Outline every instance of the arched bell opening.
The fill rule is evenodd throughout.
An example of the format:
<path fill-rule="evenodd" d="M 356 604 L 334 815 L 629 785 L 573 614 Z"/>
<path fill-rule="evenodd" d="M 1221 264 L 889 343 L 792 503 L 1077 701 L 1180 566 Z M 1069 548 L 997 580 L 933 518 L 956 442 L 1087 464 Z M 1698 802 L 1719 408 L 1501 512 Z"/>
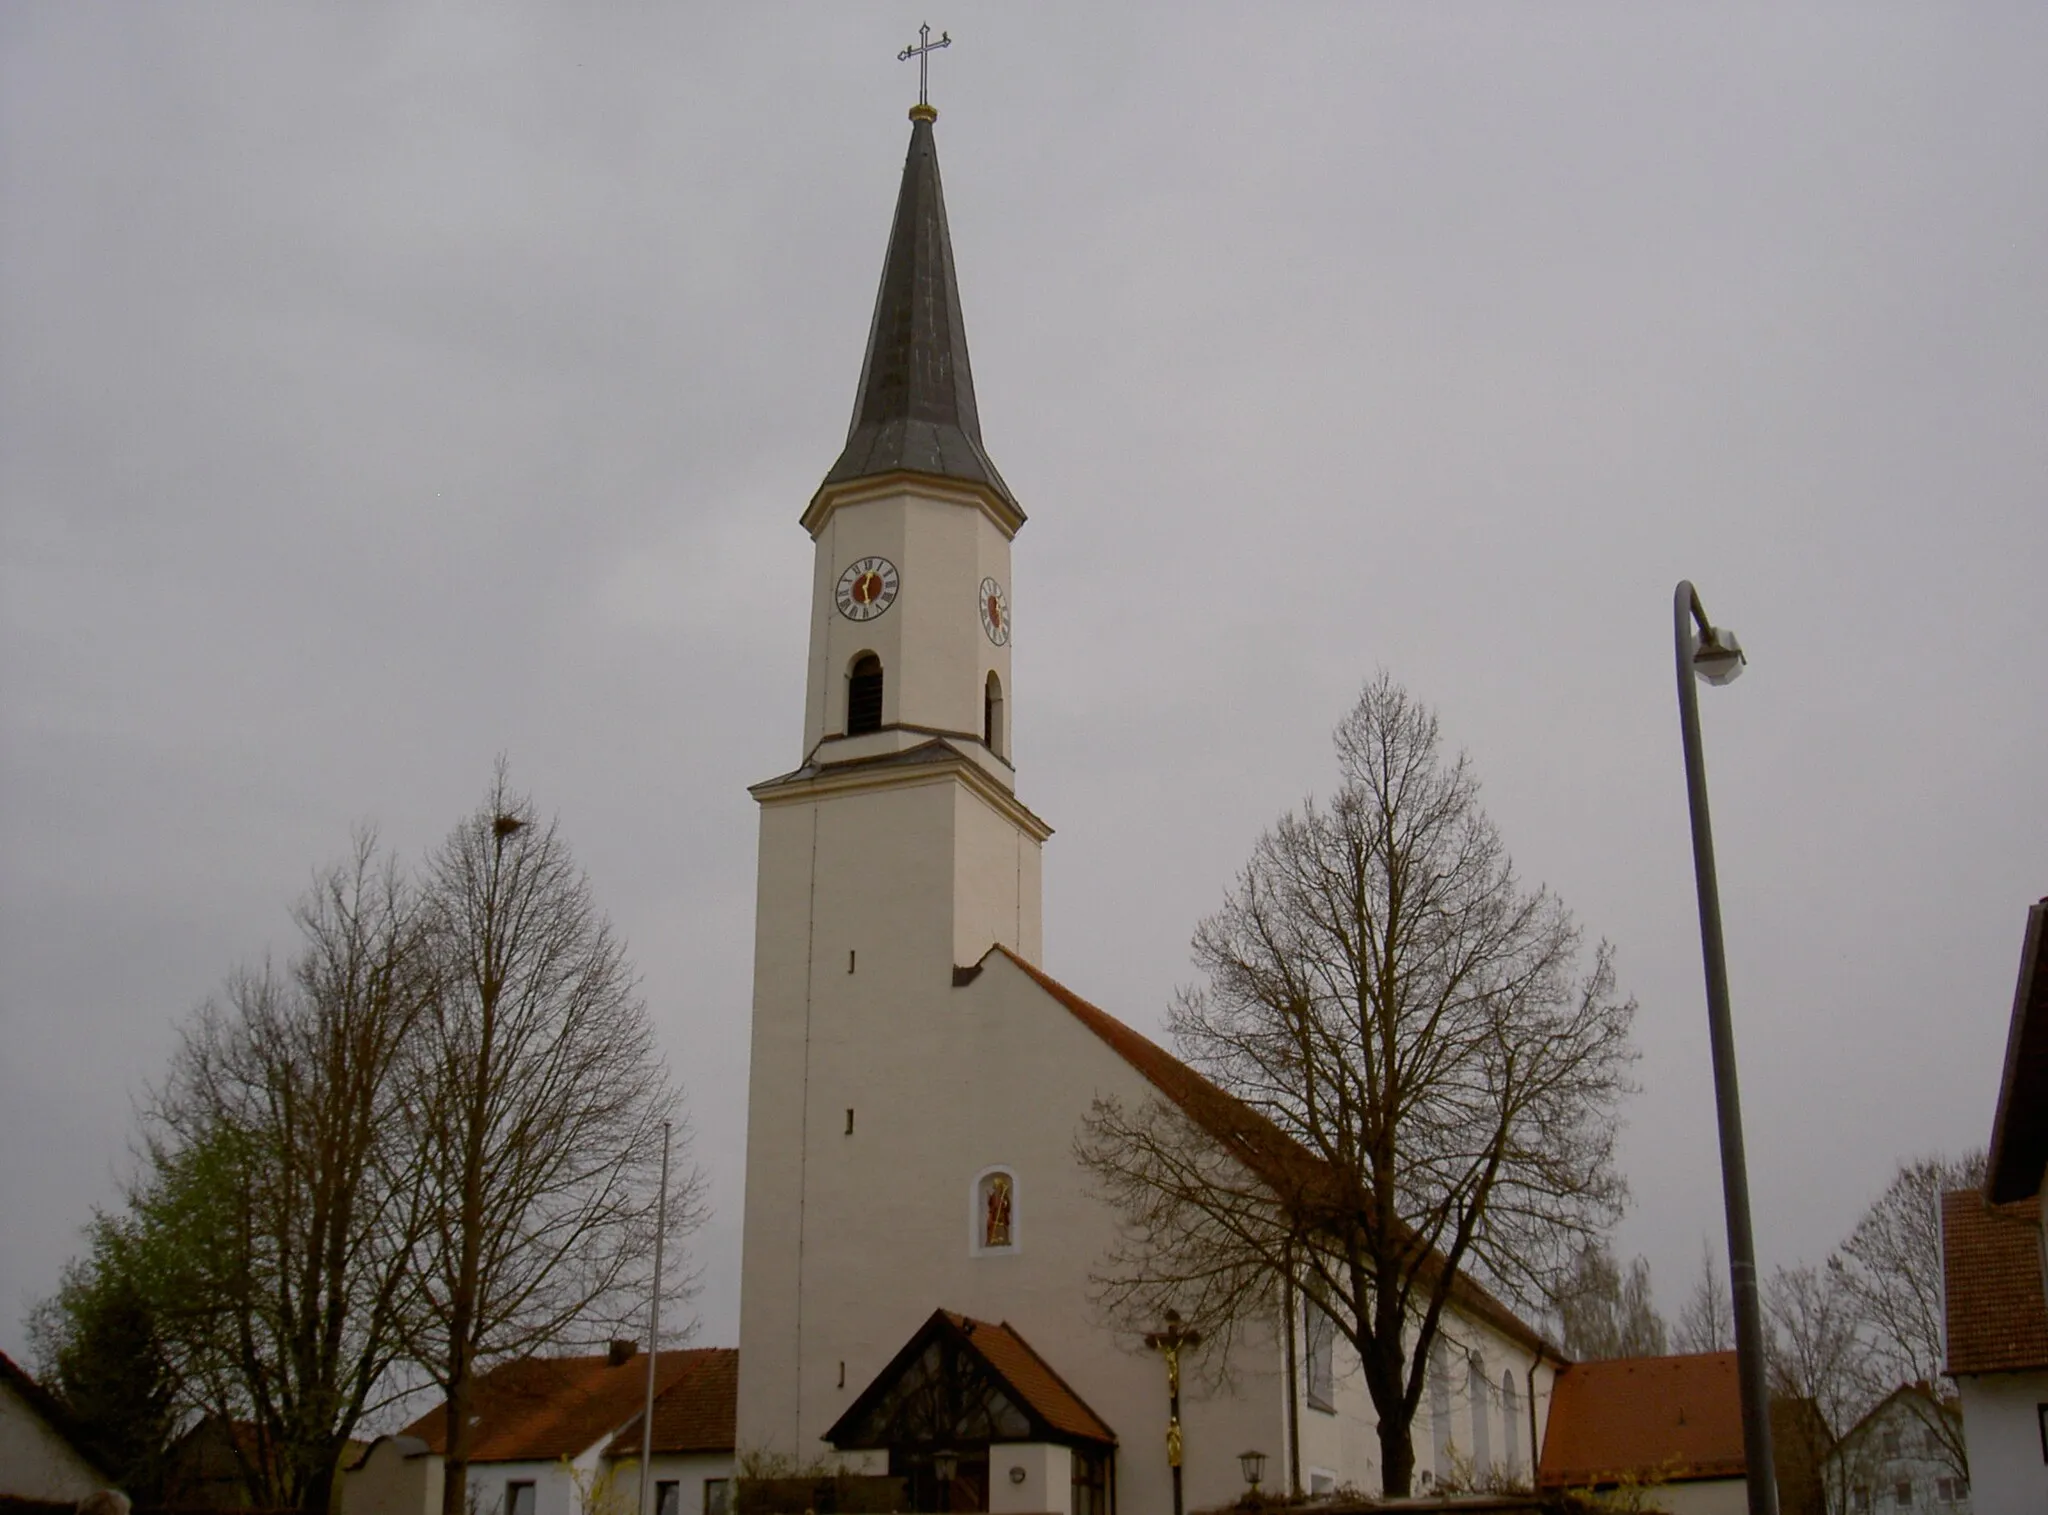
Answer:
<path fill-rule="evenodd" d="M 987 676 L 984 693 L 984 742 L 991 753 L 999 757 L 1006 757 L 1006 734 L 1004 728 L 1004 700 L 999 676 L 992 670 Z"/>
<path fill-rule="evenodd" d="M 858 654 L 851 664 L 848 676 L 845 733 L 849 737 L 879 730 L 882 724 L 884 673 L 880 657 L 870 652 Z"/>

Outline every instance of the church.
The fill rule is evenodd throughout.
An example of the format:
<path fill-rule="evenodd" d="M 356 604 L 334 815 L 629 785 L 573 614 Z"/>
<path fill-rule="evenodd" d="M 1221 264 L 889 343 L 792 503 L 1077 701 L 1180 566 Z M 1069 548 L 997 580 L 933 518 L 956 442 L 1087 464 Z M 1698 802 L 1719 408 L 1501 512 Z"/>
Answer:
<path fill-rule="evenodd" d="M 816 546 L 800 764 L 751 788 L 760 818 L 736 1439 L 740 1457 L 905 1478 L 915 1508 L 1101 1515 L 1172 1510 L 1177 1461 L 1187 1509 L 1217 1508 L 1245 1493 L 1241 1452 L 1264 1453 L 1266 1491 L 1380 1490 L 1375 1416 L 1354 1361 L 1346 1365 L 1313 1308 L 1279 1311 L 1234 1351 L 1228 1383 L 1215 1387 L 1191 1357 L 1170 1446 L 1167 1369 L 1160 1354 L 1101 1317 L 1089 1283 L 1118 1227 L 1076 1159 L 1076 1134 L 1097 1098 L 1172 1101 L 1201 1126 L 1235 1103 L 1186 1066 L 1046 973 L 1041 944 L 1041 852 L 1053 829 L 1021 798 L 1013 753 L 1021 706 L 1012 680 L 1013 547 L 1027 518 L 982 441 L 930 106 L 912 108 L 910 140 L 846 442 L 800 517 Z M 1415 1429 L 1418 1481 L 1531 1473 L 1562 1359 L 1537 1331 L 1474 1283 L 1456 1294 Z"/>

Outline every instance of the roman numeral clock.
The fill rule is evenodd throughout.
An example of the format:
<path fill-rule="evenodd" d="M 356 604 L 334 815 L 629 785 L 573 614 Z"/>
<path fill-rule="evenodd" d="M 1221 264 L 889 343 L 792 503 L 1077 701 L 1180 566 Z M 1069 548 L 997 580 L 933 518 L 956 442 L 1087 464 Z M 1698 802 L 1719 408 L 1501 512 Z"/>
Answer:
<path fill-rule="evenodd" d="M 886 612 L 894 602 L 900 586 L 900 573 L 893 563 L 880 557 L 865 557 L 849 565 L 839 577 L 835 592 L 835 603 L 840 613 L 851 621 L 861 622 L 872 620 Z"/>

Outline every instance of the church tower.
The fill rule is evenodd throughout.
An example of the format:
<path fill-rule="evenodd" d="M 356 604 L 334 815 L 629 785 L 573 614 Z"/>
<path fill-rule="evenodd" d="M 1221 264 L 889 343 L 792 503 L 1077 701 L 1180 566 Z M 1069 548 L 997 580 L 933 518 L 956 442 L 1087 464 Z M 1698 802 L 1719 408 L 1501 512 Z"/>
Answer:
<path fill-rule="evenodd" d="M 968 1071 L 954 978 L 999 945 L 1032 964 L 1040 959 L 1040 847 L 1051 831 L 1014 795 L 1010 545 L 1025 517 L 983 446 L 929 105 L 911 109 L 912 131 L 846 443 L 800 519 L 816 544 L 801 766 L 751 789 L 761 813 L 745 1211 L 738 1438 L 741 1448 L 812 1458 L 846 1400 L 847 1371 L 874 1371 L 861 1302 L 907 1283 L 899 1258 L 955 1252 L 960 1206 L 916 1203 L 908 1176 L 931 1157 L 932 1127 L 921 1116 L 939 1079 L 955 1098 Z"/>

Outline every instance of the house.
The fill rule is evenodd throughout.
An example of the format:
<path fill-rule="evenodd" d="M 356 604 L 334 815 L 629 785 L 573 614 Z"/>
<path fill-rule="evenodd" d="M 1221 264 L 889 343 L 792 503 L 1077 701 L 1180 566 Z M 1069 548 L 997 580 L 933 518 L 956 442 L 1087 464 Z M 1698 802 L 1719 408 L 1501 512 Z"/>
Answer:
<path fill-rule="evenodd" d="M 1378 1424 L 1358 1362 L 1298 1288 L 1236 1336 L 1227 1380 L 1192 1355 L 1169 1436 L 1166 1362 L 1145 1343 L 1149 1325 L 1104 1319 L 1095 1278 L 1123 1223 L 1076 1155 L 1096 1102 L 1177 1110 L 1252 1174 L 1312 1159 L 1275 1127 L 1045 970 L 1041 851 L 1053 830 L 1019 794 L 1011 551 L 1026 515 L 984 445 L 935 145 L 935 109 L 916 106 L 845 444 L 798 518 L 811 540 L 813 592 L 797 636 L 809 644 L 796 767 L 751 787 L 760 822 L 736 1434 L 744 1453 L 925 1485 L 946 1467 L 951 1508 L 1103 1514 L 1229 1503 L 1245 1489 L 1240 1453 L 1264 1451 L 1272 1490 L 1382 1487 Z M 1528 1472 L 1563 1357 L 1529 1324 L 1467 1276 L 1450 1296 L 1415 1432 L 1416 1471 L 1438 1481 Z M 998 1386 L 965 1338 L 1031 1361 L 1079 1407 L 1065 1422 L 1014 1380 Z M 873 1413 L 929 1350 L 940 1378 L 923 1389 L 962 1418 Z"/>
<path fill-rule="evenodd" d="M 480 1515 L 629 1515 L 637 1508 L 643 1413 L 648 1384 L 648 1358 L 623 1341 L 603 1355 L 515 1360 L 500 1365 L 479 1378 L 475 1391 L 475 1427 L 468 1473 L 470 1507 Z M 656 1358 L 651 1477 L 657 1515 L 726 1515 L 734 1459 L 733 1427 L 738 1371 L 733 1349 L 664 1350 Z M 350 1515 L 438 1515 L 444 1482 L 445 1406 L 436 1406 L 397 1435 L 375 1441 L 346 1479 L 345 1506 Z"/>
<path fill-rule="evenodd" d="M 2048 1510 L 2048 1235 L 2044 1235 L 2042 1188 L 2048 1165 L 2048 898 L 2029 909 L 1984 1187 L 1944 1195 L 1941 1214 L 1945 1301 L 1946 1372 L 1957 1383 L 1967 1449 L 1971 1498 L 1984 1511 Z"/>
<path fill-rule="evenodd" d="M 96 1463 L 66 1407 L 4 1353 L 0 1353 L 0 1497 L 51 1502 L 81 1500 L 110 1486 L 110 1481 Z"/>
<path fill-rule="evenodd" d="M 1970 1515 L 1971 1505 L 1967 1466 L 1963 1463 L 1960 1407 L 1940 1399 L 1928 1384 L 1908 1384 L 1892 1391 L 1843 1434 L 1827 1457 L 1826 1474 L 1830 1509 L 1846 1515 L 1872 1515 L 1878 1511 L 1928 1510 L 1945 1515 Z"/>
<path fill-rule="evenodd" d="M 1558 1372 L 1537 1475 L 1538 1491 L 1632 1489 L 1655 1485 L 1653 1505 L 1671 1515 L 1744 1515 L 1748 1508 L 1745 1455 L 1736 1352 L 1574 1363 Z"/>

